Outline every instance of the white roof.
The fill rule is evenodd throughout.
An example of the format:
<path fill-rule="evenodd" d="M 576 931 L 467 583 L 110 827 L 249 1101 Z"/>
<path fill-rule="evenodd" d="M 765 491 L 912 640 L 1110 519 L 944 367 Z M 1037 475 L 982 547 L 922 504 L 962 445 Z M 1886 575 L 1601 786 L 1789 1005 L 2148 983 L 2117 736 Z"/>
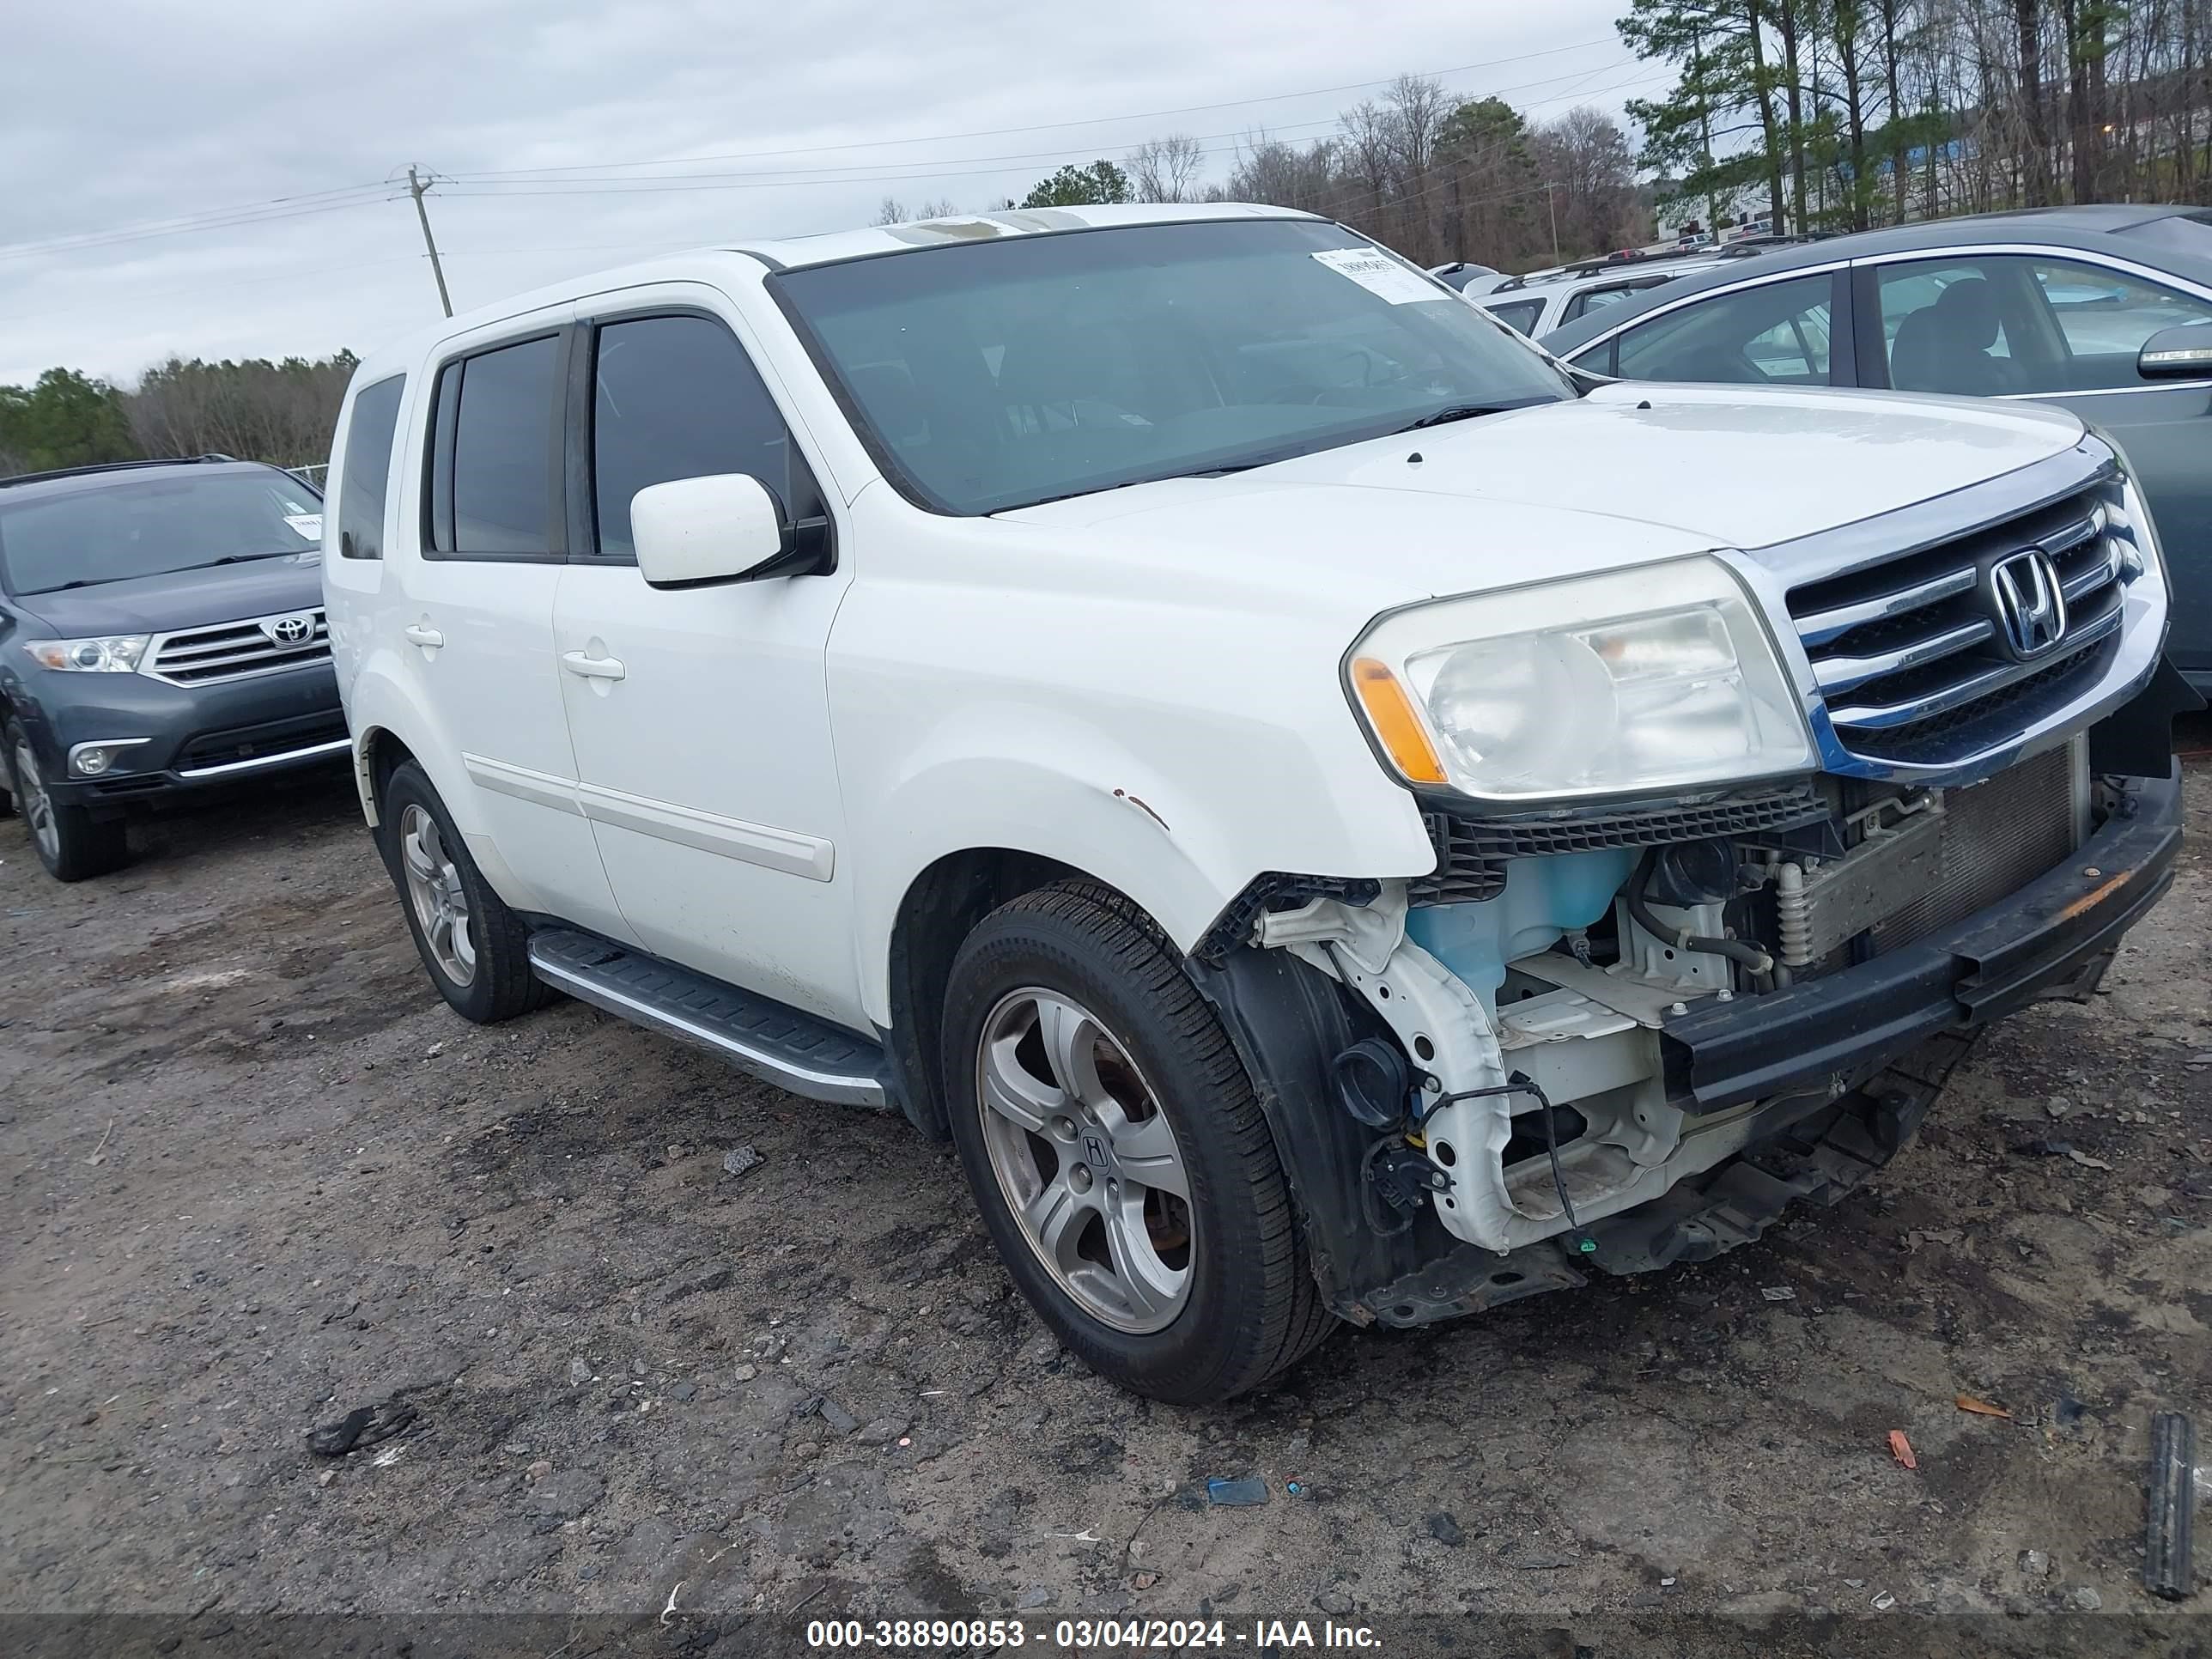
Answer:
<path fill-rule="evenodd" d="M 700 276 L 702 265 L 744 256 L 771 269 L 805 267 L 876 254 L 1060 231 L 1235 219 L 1317 219 L 1318 215 L 1252 203 L 1182 205 L 1127 205 L 1010 210 L 994 213 L 922 220 L 787 239 L 723 242 L 609 270 L 583 274 L 540 289 L 514 294 L 387 342 L 365 356 L 356 376 L 365 385 L 438 344 L 475 330 L 614 289 Z"/>
<path fill-rule="evenodd" d="M 802 267 L 906 249 L 1066 230 L 1240 218 L 1312 218 L 1317 216 L 1293 210 L 1252 204 L 1204 204 L 1184 205 L 1127 205 L 1012 209 L 993 213 L 932 219 L 775 240 L 734 242 L 723 246 L 784 267 Z"/>

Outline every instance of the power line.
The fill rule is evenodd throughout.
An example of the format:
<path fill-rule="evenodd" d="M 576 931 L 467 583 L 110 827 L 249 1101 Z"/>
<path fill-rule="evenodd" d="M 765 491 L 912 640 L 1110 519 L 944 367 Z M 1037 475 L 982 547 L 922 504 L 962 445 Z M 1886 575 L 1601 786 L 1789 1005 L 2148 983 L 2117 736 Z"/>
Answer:
<path fill-rule="evenodd" d="M 690 191 L 790 187 L 872 183 L 927 183 L 941 179 L 992 175 L 1006 171 L 1012 164 L 1048 162 L 1080 153 L 1086 147 L 843 167 L 775 169 L 757 173 L 707 173 L 578 179 L 569 182 L 538 179 L 496 181 L 466 173 L 448 176 L 456 186 L 441 193 L 450 196 L 520 198 L 540 196 L 684 193 Z M 1625 57 L 1591 69 L 1501 88 L 1492 96 L 1569 80 L 1581 82 L 1638 60 Z M 1224 148 L 1202 149 L 1199 154 L 1207 157 L 1239 154 L 1243 134 L 1217 133 L 1200 136 L 1198 142 L 1239 141 Z M 1340 117 L 1277 128 L 1280 131 L 1341 127 Z M 1527 106 L 1531 109 L 1587 94 L 1578 87 Z M 911 169 L 896 173 L 871 170 L 886 165 Z"/>
<path fill-rule="evenodd" d="M 580 163 L 543 167 L 484 171 L 453 175 L 455 179 L 478 181 L 536 175 L 679 165 L 690 162 L 763 159 L 915 143 L 939 143 L 1151 119 L 1365 89 L 1391 84 L 1393 77 L 1188 106 L 1044 124 L 791 149 L 728 153 L 623 162 Z M 1422 73 L 1426 77 L 1436 78 L 1618 43 L 1610 37 Z"/>
<path fill-rule="evenodd" d="M 339 188 L 155 221 L 0 246 L 0 259 L 76 252 L 174 234 L 302 216 L 366 204 L 388 197 L 389 186 L 381 183 Z"/>

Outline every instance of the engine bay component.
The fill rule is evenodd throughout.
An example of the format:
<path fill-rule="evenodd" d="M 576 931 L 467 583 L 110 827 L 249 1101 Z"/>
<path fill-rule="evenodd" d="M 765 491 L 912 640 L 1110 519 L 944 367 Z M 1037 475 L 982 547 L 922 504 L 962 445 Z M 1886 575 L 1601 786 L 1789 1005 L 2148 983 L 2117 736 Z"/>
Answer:
<path fill-rule="evenodd" d="M 1835 951 L 1856 936 L 1933 893 L 1942 883 L 1945 815 L 1940 797 L 1923 793 L 1905 805 L 1905 815 L 1887 822 L 1869 817 L 1859 842 L 1842 858 L 1806 866 L 1793 860 L 1778 867 L 1776 888 L 1778 931 L 1782 963 L 1792 969 L 1802 969 Z"/>
<path fill-rule="evenodd" d="M 1392 1129 L 1405 1121 L 1412 1080 L 1405 1057 L 1396 1047 L 1379 1037 L 1368 1037 L 1353 1043 L 1336 1055 L 1330 1068 L 1339 1102 L 1356 1121 L 1376 1129 Z"/>

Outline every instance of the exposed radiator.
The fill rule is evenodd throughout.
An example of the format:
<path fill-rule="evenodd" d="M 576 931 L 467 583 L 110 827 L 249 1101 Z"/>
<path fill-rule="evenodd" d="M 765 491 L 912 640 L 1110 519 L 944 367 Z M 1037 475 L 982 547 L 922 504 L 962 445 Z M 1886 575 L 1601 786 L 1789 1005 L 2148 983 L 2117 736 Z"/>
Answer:
<path fill-rule="evenodd" d="M 2075 746 L 2069 744 L 2008 769 L 1978 786 L 1945 791 L 1941 881 L 1933 891 L 1869 930 L 1869 943 L 1875 954 L 1906 945 L 1962 920 L 2007 896 L 2063 861 L 2077 846 L 2081 803 Z"/>

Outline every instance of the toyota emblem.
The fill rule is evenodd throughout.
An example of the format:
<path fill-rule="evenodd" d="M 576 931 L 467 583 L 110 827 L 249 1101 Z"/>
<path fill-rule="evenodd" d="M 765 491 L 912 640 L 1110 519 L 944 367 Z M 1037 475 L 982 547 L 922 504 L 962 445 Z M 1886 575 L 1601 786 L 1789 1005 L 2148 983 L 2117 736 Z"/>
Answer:
<path fill-rule="evenodd" d="M 274 619 L 262 624 L 263 630 L 272 643 L 285 646 L 304 645 L 312 639 L 314 630 L 314 618 L 310 615 L 294 615 Z"/>
<path fill-rule="evenodd" d="M 2063 584 L 2048 553 L 2039 547 L 2031 547 L 2004 557 L 1990 569 L 1990 592 L 2002 642 L 2014 659 L 2024 662 L 2042 657 L 2059 644 L 2065 635 L 2068 619 Z"/>

